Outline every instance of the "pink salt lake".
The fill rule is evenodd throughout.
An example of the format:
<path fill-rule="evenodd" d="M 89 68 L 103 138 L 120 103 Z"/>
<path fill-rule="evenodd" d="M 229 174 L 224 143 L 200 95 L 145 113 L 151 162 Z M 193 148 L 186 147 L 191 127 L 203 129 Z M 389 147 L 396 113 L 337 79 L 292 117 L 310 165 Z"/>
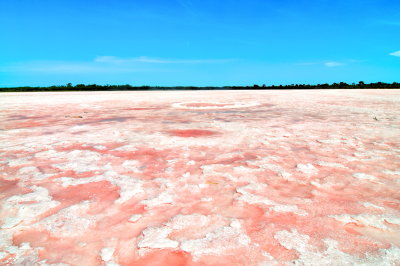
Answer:
<path fill-rule="evenodd" d="M 231 91 L 139 92 L 4 93 L 0 95 L 0 265 L 306 265 L 400 265 L 400 90 L 313 90 L 309 91 Z"/>

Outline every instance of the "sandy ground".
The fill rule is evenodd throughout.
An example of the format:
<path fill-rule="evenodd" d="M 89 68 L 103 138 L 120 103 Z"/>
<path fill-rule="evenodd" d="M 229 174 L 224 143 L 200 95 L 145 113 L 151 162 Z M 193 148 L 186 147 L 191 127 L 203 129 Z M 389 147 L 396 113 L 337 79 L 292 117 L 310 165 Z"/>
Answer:
<path fill-rule="evenodd" d="M 400 90 L 316 90 L 312 91 L 210 91 L 188 92 L 79 92 L 57 93 L 0 93 L 0 264 L 19 265 L 252 265 L 400 265 Z"/>

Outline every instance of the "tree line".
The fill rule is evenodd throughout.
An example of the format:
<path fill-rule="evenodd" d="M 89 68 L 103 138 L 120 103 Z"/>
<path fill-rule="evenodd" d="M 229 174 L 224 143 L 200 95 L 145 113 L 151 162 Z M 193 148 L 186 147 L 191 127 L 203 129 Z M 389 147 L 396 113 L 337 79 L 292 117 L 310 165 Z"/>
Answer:
<path fill-rule="evenodd" d="M 390 83 L 379 82 L 373 83 L 366 83 L 361 81 L 359 82 L 350 84 L 343 82 L 329 84 L 327 83 L 310 85 L 312 84 L 301 84 L 279 85 L 260 85 L 256 84 L 251 86 L 221 86 L 223 87 L 211 86 L 200 87 L 194 86 L 172 86 L 168 87 L 156 86 L 133 86 L 128 84 L 124 85 L 103 85 L 91 84 L 87 85 L 83 84 L 79 84 L 73 85 L 69 83 L 65 85 L 61 85 L 44 87 L 31 87 L 27 86 L 23 87 L 6 87 L 0 88 L 0 92 L 24 92 L 47 91 L 139 91 L 162 90 L 257 90 L 280 89 L 284 90 L 299 89 L 400 89 L 400 83 L 396 82 Z"/>

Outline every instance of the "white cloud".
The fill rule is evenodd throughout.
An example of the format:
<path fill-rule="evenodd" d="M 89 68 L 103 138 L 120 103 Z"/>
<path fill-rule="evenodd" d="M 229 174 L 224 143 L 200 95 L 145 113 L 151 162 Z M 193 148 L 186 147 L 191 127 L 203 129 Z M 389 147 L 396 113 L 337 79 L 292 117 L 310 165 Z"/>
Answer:
<path fill-rule="evenodd" d="M 325 61 L 324 66 L 329 67 L 336 67 L 344 65 L 344 63 L 331 61 L 332 62 L 326 62 Z"/>
<path fill-rule="evenodd" d="M 187 60 L 179 60 L 155 58 L 145 57 L 145 56 L 133 58 L 121 58 L 113 56 L 97 56 L 94 60 L 85 62 L 71 61 L 39 61 L 21 62 L 8 65 L 0 66 L 0 72 L 41 72 L 57 74 L 70 74 L 93 73 L 104 73 L 127 72 L 139 72 L 168 71 L 166 67 L 161 67 L 160 64 L 206 64 L 223 63 L 235 61 L 234 59 L 209 59 Z"/>
<path fill-rule="evenodd" d="M 400 51 L 397 51 L 395 52 L 388 54 L 392 56 L 400 57 Z"/>
<path fill-rule="evenodd" d="M 189 59 L 187 60 L 171 59 L 153 58 L 144 56 L 133 58 L 121 58 L 113 56 L 99 56 L 95 58 L 95 62 L 104 63 L 122 64 L 125 63 L 143 63 L 166 64 L 189 64 L 212 63 L 223 63 L 235 61 L 234 59 Z"/>
<path fill-rule="evenodd" d="M 327 61 L 325 62 L 307 62 L 297 63 L 297 65 L 308 66 L 312 66 L 316 65 L 328 67 L 337 67 L 345 65 L 347 63 L 342 62 L 332 61 Z"/>

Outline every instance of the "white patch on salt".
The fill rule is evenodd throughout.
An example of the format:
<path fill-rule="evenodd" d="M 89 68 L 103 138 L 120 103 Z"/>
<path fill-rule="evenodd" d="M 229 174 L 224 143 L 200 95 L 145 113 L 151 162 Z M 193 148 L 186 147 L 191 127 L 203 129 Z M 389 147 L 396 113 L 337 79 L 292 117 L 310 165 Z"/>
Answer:
<path fill-rule="evenodd" d="M 3 225 L 0 227 L 3 229 L 9 229 L 14 227 L 20 223 L 21 221 L 21 219 L 16 217 L 6 217 L 3 221 Z"/>
<path fill-rule="evenodd" d="M 203 103 L 205 102 L 200 103 L 202 104 L 209 104 L 209 106 L 186 106 L 189 104 L 198 104 L 198 102 L 186 102 L 182 103 L 175 103 L 170 106 L 174 108 L 194 109 L 223 109 L 240 108 L 251 107 L 260 105 L 260 103 L 255 102 L 241 103 L 235 102 L 237 103 L 228 103 L 212 102 Z M 222 104 L 226 106 L 217 106 Z"/>
<path fill-rule="evenodd" d="M 168 226 L 174 230 L 181 230 L 185 228 L 189 227 L 192 225 L 196 225 L 196 227 L 200 227 L 205 226 L 209 223 L 210 219 L 207 216 L 199 214 L 192 214 L 188 215 L 177 215 L 172 218 L 168 223 Z"/>
<path fill-rule="evenodd" d="M 301 216 L 306 216 L 309 214 L 304 210 L 300 209 L 295 205 L 277 205 L 271 208 L 273 211 L 280 212 L 289 212 L 294 213 Z"/>
<path fill-rule="evenodd" d="M 8 253 L 0 251 L 0 260 L 4 259 L 8 254 Z"/>
<path fill-rule="evenodd" d="M 174 241 L 166 237 L 172 232 L 172 229 L 167 227 L 148 227 L 142 232 L 143 234 L 142 238 L 139 240 L 138 244 L 137 244 L 139 248 L 156 248 L 160 249 L 167 248 L 176 248 L 180 245 L 178 241 Z"/>
<path fill-rule="evenodd" d="M 230 223 L 230 226 L 234 228 L 239 229 L 241 228 L 241 224 L 239 220 L 235 219 Z"/>
<path fill-rule="evenodd" d="M 343 155 L 339 155 L 339 158 L 342 158 L 348 161 L 357 161 L 358 159 L 352 156 Z"/>
<path fill-rule="evenodd" d="M 19 247 L 17 246 L 7 246 L 6 249 L 7 252 L 11 254 L 15 254 L 18 253 L 19 249 Z"/>
<path fill-rule="evenodd" d="M 386 170 L 381 171 L 386 174 L 393 175 L 400 175 L 400 171 L 396 171 Z"/>
<path fill-rule="evenodd" d="M 202 254 L 213 254 L 217 255 L 226 254 L 229 250 L 233 250 L 244 247 L 248 246 L 251 242 L 249 236 L 242 232 L 241 227 L 236 227 L 226 226 L 224 227 L 220 227 L 215 230 L 211 232 L 206 234 L 205 238 L 183 241 L 181 244 L 181 249 L 192 254 L 195 260 L 199 258 Z M 233 225 L 238 225 L 235 221 Z"/>
<path fill-rule="evenodd" d="M 210 187 L 209 186 L 209 184 L 198 184 L 199 188 L 202 189 Z"/>
<path fill-rule="evenodd" d="M 126 169 L 135 173 L 139 173 L 143 172 L 140 168 L 142 164 L 137 160 L 127 160 L 123 162 L 122 166 Z"/>
<path fill-rule="evenodd" d="M 85 232 L 92 226 L 96 224 L 96 220 L 95 217 L 87 217 L 87 212 L 90 208 L 90 201 L 84 201 L 77 204 L 68 207 L 61 210 L 57 213 L 42 220 L 35 225 L 41 228 L 45 228 L 49 231 L 61 237 L 71 237 L 78 236 Z"/>
<path fill-rule="evenodd" d="M 341 140 L 339 139 L 331 139 L 321 140 L 323 139 L 319 140 L 318 138 L 317 142 L 324 144 L 337 144 L 341 143 Z"/>
<path fill-rule="evenodd" d="M 106 146 L 100 145 L 95 145 L 92 147 L 98 150 L 105 150 L 108 148 Z"/>
<path fill-rule="evenodd" d="M 360 224 L 360 223 L 366 226 L 369 226 L 382 229 L 388 231 L 393 230 L 389 228 L 386 224 L 386 222 L 393 224 L 400 225 L 400 217 L 395 216 L 387 214 L 376 215 L 370 214 L 348 215 L 350 214 L 342 214 L 340 215 L 330 215 L 329 217 L 336 219 L 338 221 L 345 223 L 356 223 Z"/>
<path fill-rule="evenodd" d="M 102 248 L 101 251 L 100 255 L 102 259 L 102 260 L 106 262 L 111 260 L 115 251 L 115 248 L 112 248 L 108 247 L 106 248 Z"/>
<path fill-rule="evenodd" d="M 377 208 L 375 209 L 385 210 L 385 208 L 368 202 L 362 202 L 361 204 L 366 207 L 369 208 L 367 207 Z"/>
<path fill-rule="evenodd" d="M 26 164 L 30 162 L 29 161 L 27 158 L 22 158 L 20 159 L 16 159 L 10 160 L 7 164 L 9 165 L 7 166 L 13 167 Z"/>
<path fill-rule="evenodd" d="M 306 163 L 308 164 L 297 164 L 296 170 L 309 175 L 314 174 L 318 172 L 318 169 L 314 167 L 311 163 Z"/>
<path fill-rule="evenodd" d="M 295 229 L 291 229 L 293 230 L 290 232 L 285 230 L 281 231 L 278 231 L 274 236 L 275 239 L 278 240 L 281 245 L 288 249 L 294 249 L 300 252 L 301 253 L 307 252 L 309 248 L 309 246 L 308 242 L 311 238 L 307 235 L 303 235 L 298 233 L 299 232 Z"/>
<path fill-rule="evenodd" d="M 250 184 L 246 186 L 236 188 L 236 191 L 242 195 L 236 199 L 242 201 L 252 204 L 260 204 L 258 203 L 269 205 L 280 205 L 275 202 L 265 197 L 251 193 L 247 190 L 253 190 L 258 191 L 266 186 L 265 184 L 258 183 L 256 184 Z"/>
<path fill-rule="evenodd" d="M 26 242 L 24 242 L 20 244 L 20 248 L 18 249 L 23 250 L 27 250 L 31 249 L 30 243 Z"/>
<path fill-rule="evenodd" d="M 84 150 L 75 150 L 66 154 L 66 158 L 68 159 L 68 162 L 64 163 L 55 164 L 53 165 L 63 171 L 74 170 L 77 174 L 86 172 L 98 170 L 99 168 L 98 162 L 100 161 L 101 157 L 100 153 Z"/>
<path fill-rule="evenodd" d="M 269 252 L 261 251 L 261 255 L 267 259 L 268 261 L 259 262 L 257 265 L 258 266 L 275 266 L 280 265 L 273 256 L 268 253 Z"/>
<path fill-rule="evenodd" d="M 265 163 L 260 165 L 262 169 L 267 169 L 272 171 L 278 174 L 282 177 L 287 180 L 290 180 L 292 176 L 292 174 L 286 171 L 280 166 L 275 164 L 269 163 Z M 267 160 L 268 162 L 268 158 L 264 158 Z"/>
<path fill-rule="evenodd" d="M 19 169 L 17 173 L 17 176 L 22 179 L 25 180 L 43 180 L 52 175 L 50 174 L 43 174 L 38 168 L 33 166 L 28 166 L 30 167 L 24 167 Z"/>
<path fill-rule="evenodd" d="M 132 215 L 129 219 L 128 221 L 131 222 L 137 222 L 141 217 L 142 219 L 142 215 L 140 214 L 134 214 L 136 215 Z"/>
<path fill-rule="evenodd" d="M 119 266 L 121 265 L 113 261 L 108 261 L 107 263 L 106 261 L 106 266 Z"/>
<path fill-rule="evenodd" d="M 140 194 L 145 192 L 143 188 L 142 187 L 142 181 L 139 180 L 131 177 L 125 176 L 119 176 L 119 178 L 108 178 L 108 180 L 112 182 L 111 183 L 120 187 L 120 198 L 119 198 L 114 202 L 119 203 L 123 203 L 129 200 L 136 195 Z"/>
<path fill-rule="evenodd" d="M 182 177 L 185 178 L 189 178 L 190 176 L 190 172 L 185 172 L 187 173 L 184 173 Z"/>
<path fill-rule="evenodd" d="M 213 201 L 213 198 L 211 197 L 204 197 L 200 199 L 200 201 L 205 202 L 209 202 Z"/>
<path fill-rule="evenodd" d="M 173 195 L 169 193 L 164 191 L 165 192 L 162 192 L 155 197 L 151 199 L 142 200 L 141 202 L 149 207 L 154 207 L 162 204 L 173 203 L 174 196 Z"/>
<path fill-rule="evenodd" d="M 21 222 L 28 223 L 34 221 L 36 218 L 50 209 L 55 207 L 59 205 L 60 203 L 56 201 L 53 201 L 51 196 L 49 196 L 47 189 L 42 187 L 32 186 L 31 188 L 33 192 L 21 195 L 15 195 L 11 197 L 6 200 L 3 206 L 3 210 L 17 210 L 16 217 L 7 217 L 7 221 L 3 221 L 4 228 L 10 228 L 14 227 Z M 33 201 L 36 203 L 29 204 L 25 204 L 22 202 L 28 202 Z"/>
<path fill-rule="evenodd" d="M 360 180 L 366 180 L 373 181 L 377 179 L 375 176 L 370 175 L 363 173 L 356 173 L 352 175 L 354 176 L 352 177 L 354 177 Z"/>
<path fill-rule="evenodd" d="M 116 151 L 135 151 L 137 150 L 136 145 L 130 144 L 131 145 L 127 145 L 121 146 L 112 150 Z"/>
<path fill-rule="evenodd" d="M 343 165 L 338 163 L 327 162 L 323 161 L 319 161 L 315 163 L 321 166 L 336 168 L 347 168 Z"/>

